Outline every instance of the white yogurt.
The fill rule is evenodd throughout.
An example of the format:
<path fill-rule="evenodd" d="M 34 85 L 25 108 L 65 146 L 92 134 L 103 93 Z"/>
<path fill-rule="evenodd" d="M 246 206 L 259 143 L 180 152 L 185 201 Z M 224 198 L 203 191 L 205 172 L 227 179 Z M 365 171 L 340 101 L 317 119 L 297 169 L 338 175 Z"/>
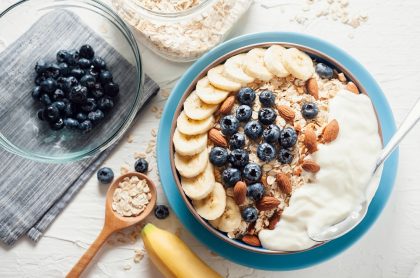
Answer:
<path fill-rule="evenodd" d="M 370 100 L 367 96 L 354 94 L 347 91 L 340 91 L 330 102 L 329 120 L 337 119 L 340 129 L 337 139 L 328 144 L 319 144 L 318 151 L 312 155 L 314 160 L 320 165 L 321 169 L 315 176 L 313 182 L 305 184 L 293 192 L 288 207 L 283 211 L 281 219 L 277 224 L 274 230 L 263 230 L 258 234 L 263 247 L 272 250 L 295 251 L 306 249 L 317 244 L 308 237 L 307 230 L 315 230 L 334 224 L 343 219 L 353 210 L 365 192 L 365 184 L 371 174 L 375 162 L 381 149 L 381 142 L 378 133 L 378 126 L 374 110 Z"/>

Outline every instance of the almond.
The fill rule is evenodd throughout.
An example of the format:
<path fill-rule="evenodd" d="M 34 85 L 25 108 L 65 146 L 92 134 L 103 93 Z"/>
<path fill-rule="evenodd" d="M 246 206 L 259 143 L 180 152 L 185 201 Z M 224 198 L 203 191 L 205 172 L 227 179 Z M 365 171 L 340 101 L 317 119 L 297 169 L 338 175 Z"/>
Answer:
<path fill-rule="evenodd" d="M 276 178 L 277 184 L 282 192 L 286 194 L 290 194 L 292 191 L 292 186 L 291 182 L 289 178 L 286 174 L 282 173 L 278 173 L 276 176 Z"/>
<path fill-rule="evenodd" d="M 325 143 L 329 143 L 333 141 L 337 138 L 339 131 L 339 125 L 337 121 L 337 120 L 334 119 L 326 125 L 323 131 L 322 136 Z"/>
<path fill-rule="evenodd" d="M 312 95 L 317 101 L 319 98 L 319 91 L 317 82 L 315 78 L 311 78 L 307 81 L 306 86 L 306 88 L 309 94 Z"/>
<path fill-rule="evenodd" d="M 347 86 L 346 87 L 347 90 L 352 92 L 356 94 L 359 94 L 359 91 L 356 85 L 352 82 L 348 82 Z"/>
<path fill-rule="evenodd" d="M 223 114 L 229 114 L 231 111 L 234 105 L 235 101 L 235 96 L 229 96 L 229 97 L 225 99 L 225 100 L 221 105 L 219 109 L 219 112 Z"/>
<path fill-rule="evenodd" d="M 273 230 L 274 229 L 276 225 L 279 221 L 280 220 L 282 211 L 279 211 L 275 212 L 269 220 L 268 230 L 269 228 L 269 230 Z"/>
<path fill-rule="evenodd" d="M 309 128 L 310 129 L 306 129 L 305 133 L 304 144 L 310 153 L 317 151 L 317 136 L 313 129 Z"/>
<path fill-rule="evenodd" d="M 254 235 L 246 235 L 242 237 L 242 241 L 245 243 L 249 244 L 249 245 L 258 247 L 262 245 L 261 244 L 260 241 L 258 237 Z"/>
<path fill-rule="evenodd" d="M 294 120 L 295 116 L 295 114 L 292 108 L 288 106 L 282 105 L 277 105 L 277 109 L 278 111 L 280 116 L 286 120 L 286 121 L 291 122 Z"/>
<path fill-rule="evenodd" d="M 315 161 L 311 160 L 304 160 L 302 164 L 302 167 L 305 171 L 315 173 L 319 171 L 320 169 L 320 167 Z"/>
<path fill-rule="evenodd" d="M 269 196 L 264 196 L 261 200 L 257 202 L 256 206 L 258 210 L 263 211 L 269 210 L 277 208 L 280 203 L 280 202 L 277 198 Z"/>
<path fill-rule="evenodd" d="M 236 203 L 236 204 L 240 205 L 244 203 L 246 199 L 247 189 L 247 187 L 245 183 L 241 181 L 238 181 L 235 185 L 233 191 L 233 196 Z"/>
<path fill-rule="evenodd" d="M 212 128 L 209 132 L 208 134 L 209 138 L 215 145 L 223 147 L 227 147 L 227 141 L 225 137 L 224 137 L 220 131 L 214 128 Z"/>

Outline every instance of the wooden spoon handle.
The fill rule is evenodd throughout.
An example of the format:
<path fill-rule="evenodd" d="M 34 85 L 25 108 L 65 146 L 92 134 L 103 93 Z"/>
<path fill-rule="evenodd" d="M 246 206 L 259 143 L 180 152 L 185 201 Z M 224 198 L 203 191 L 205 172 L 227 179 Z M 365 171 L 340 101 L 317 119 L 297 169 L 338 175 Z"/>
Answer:
<path fill-rule="evenodd" d="M 111 230 L 105 226 L 94 242 L 93 242 L 89 248 L 79 260 L 76 264 L 67 275 L 66 277 L 69 278 L 78 278 L 88 265 L 100 248 L 111 234 L 113 234 Z"/>

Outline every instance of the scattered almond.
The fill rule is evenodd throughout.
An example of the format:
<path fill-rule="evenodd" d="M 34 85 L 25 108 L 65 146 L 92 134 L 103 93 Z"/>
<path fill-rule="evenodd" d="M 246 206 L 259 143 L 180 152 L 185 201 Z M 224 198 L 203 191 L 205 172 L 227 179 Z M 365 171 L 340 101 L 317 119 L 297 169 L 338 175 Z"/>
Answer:
<path fill-rule="evenodd" d="M 319 171 L 320 170 L 320 166 L 315 161 L 311 160 L 304 160 L 302 164 L 302 167 L 305 171 L 315 173 Z"/>
<path fill-rule="evenodd" d="M 348 82 L 347 86 L 346 84 L 346 89 L 356 94 L 359 94 L 359 91 L 356 85 L 352 82 Z"/>
<path fill-rule="evenodd" d="M 209 132 L 208 134 L 209 138 L 215 145 L 223 147 L 227 147 L 227 141 L 225 137 L 224 137 L 220 131 L 214 128 L 212 128 Z"/>
<path fill-rule="evenodd" d="M 310 153 L 317 151 L 317 136 L 313 129 L 309 128 L 310 129 L 306 129 L 305 133 L 304 144 Z"/>
<path fill-rule="evenodd" d="M 238 181 L 235 185 L 233 191 L 233 196 L 236 203 L 236 204 L 240 205 L 244 203 L 246 199 L 247 189 L 247 187 L 245 183 L 241 181 Z"/>
<path fill-rule="evenodd" d="M 290 194 L 292 191 L 292 186 L 291 182 L 289 178 L 286 174 L 282 173 L 278 173 L 276 176 L 276 178 L 277 184 L 282 192 L 286 194 Z"/>
<path fill-rule="evenodd" d="M 323 131 L 322 136 L 325 143 L 329 143 L 333 141 L 337 138 L 339 131 L 339 125 L 337 121 L 335 119 L 326 125 Z"/>
<path fill-rule="evenodd" d="M 277 208 L 280 203 L 280 202 L 277 198 L 270 196 L 264 196 L 261 200 L 257 202 L 256 206 L 258 210 L 263 211 L 270 210 L 276 208 Z"/>
<path fill-rule="evenodd" d="M 222 104 L 219 109 L 219 112 L 223 114 L 229 114 L 231 111 L 234 105 L 235 101 L 235 96 L 232 95 L 225 99 L 225 100 Z"/>
<path fill-rule="evenodd" d="M 315 78 L 310 78 L 307 82 L 306 84 L 306 88 L 309 94 L 312 95 L 317 101 L 319 98 L 319 91 L 317 82 Z"/>
<path fill-rule="evenodd" d="M 286 121 L 291 122 L 294 120 L 295 116 L 294 110 L 288 106 L 282 105 L 277 105 L 277 109 L 278 111 L 280 116 L 286 120 Z"/>
<path fill-rule="evenodd" d="M 261 245 L 260 241 L 258 237 L 254 235 L 246 235 L 242 237 L 242 240 L 243 242 L 253 246 L 257 246 L 255 247 L 261 246 Z"/>
<path fill-rule="evenodd" d="M 274 229 L 276 225 L 279 221 L 280 220 L 282 211 L 279 211 L 275 212 L 269 220 L 268 230 L 269 228 L 269 230 L 273 230 Z"/>

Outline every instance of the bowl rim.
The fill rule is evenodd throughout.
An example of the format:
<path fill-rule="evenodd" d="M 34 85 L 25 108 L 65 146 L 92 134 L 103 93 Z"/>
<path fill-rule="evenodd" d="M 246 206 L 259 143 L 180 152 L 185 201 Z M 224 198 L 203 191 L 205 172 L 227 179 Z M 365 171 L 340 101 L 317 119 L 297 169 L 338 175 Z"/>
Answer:
<path fill-rule="evenodd" d="M 56 9 L 73 7 L 91 11 L 100 10 L 108 16 L 106 20 L 110 20 L 113 24 L 126 39 L 131 51 L 130 52 L 134 57 L 135 63 L 134 67 L 136 71 L 136 95 L 132 106 L 125 120 L 109 138 L 94 148 L 87 151 L 79 151 L 57 156 L 46 155 L 30 152 L 26 150 L 22 150 L 11 142 L 0 133 L 0 147 L 4 148 L 5 150 L 21 157 L 40 162 L 51 163 L 64 163 L 77 161 L 97 155 L 107 149 L 119 140 L 126 132 L 130 127 L 138 111 L 141 106 L 141 102 L 143 98 L 143 91 L 144 73 L 142 63 L 142 59 L 137 42 L 131 30 L 121 17 L 106 4 L 99 0 L 21 0 L 0 11 L 0 22 L 4 20 L 3 16 L 27 3 L 40 2 L 39 10 L 47 8 L 52 8 Z M 99 16 L 106 18 L 103 14 Z"/>
<path fill-rule="evenodd" d="M 320 59 L 332 65 L 346 76 L 347 80 L 353 82 L 359 90 L 359 93 L 366 95 L 371 99 L 365 88 L 362 84 L 344 65 L 328 55 L 318 50 L 301 44 L 295 43 L 275 41 L 265 41 L 265 42 L 249 44 L 230 51 L 224 54 L 206 65 L 194 79 L 190 83 L 183 93 L 174 112 L 170 130 L 169 147 L 170 152 L 169 157 L 171 169 L 171 175 L 173 176 L 177 190 L 180 194 L 189 211 L 200 224 L 206 228 L 209 232 L 225 242 L 233 246 L 243 250 L 268 255 L 286 255 L 302 253 L 315 249 L 331 241 L 322 242 L 306 249 L 295 251 L 278 251 L 262 248 L 264 247 L 256 247 L 243 243 L 235 238 L 230 238 L 224 233 L 211 226 L 207 221 L 199 215 L 194 208 L 190 199 L 186 195 L 182 188 L 180 177 L 174 163 L 174 146 L 172 142 L 178 116 L 182 112 L 185 99 L 193 92 L 198 80 L 202 78 L 207 74 L 208 70 L 224 62 L 231 57 L 257 47 L 264 48 L 274 45 L 278 45 L 289 48 L 294 47 L 310 55 L 312 59 Z M 381 125 L 378 114 L 374 105 L 372 105 L 377 119 L 378 129 L 378 133 L 383 144 L 383 137 Z M 380 181 L 378 180 L 378 186 Z"/>

